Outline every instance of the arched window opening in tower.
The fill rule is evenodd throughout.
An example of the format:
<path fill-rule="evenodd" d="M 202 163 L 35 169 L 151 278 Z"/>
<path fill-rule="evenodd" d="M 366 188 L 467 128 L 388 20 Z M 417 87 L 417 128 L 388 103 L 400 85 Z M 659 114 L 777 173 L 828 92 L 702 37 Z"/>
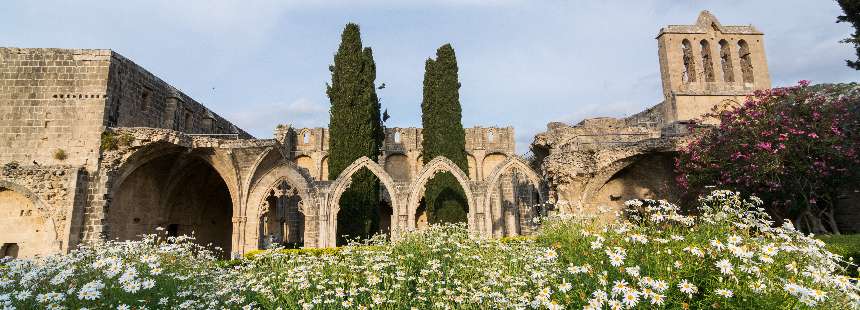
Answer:
<path fill-rule="evenodd" d="M 738 41 L 739 53 L 738 51 L 742 72 L 743 82 L 750 84 L 754 82 L 753 67 L 750 50 L 748 45 L 745 40 Z"/>
<path fill-rule="evenodd" d="M 706 82 L 715 82 L 715 76 L 713 68 L 713 64 L 709 42 L 706 40 L 700 40 L 701 50 L 701 56 L 703 64 L 703 72 L 704 78 Z"/>
<path fill-rule="evenodd" d="M 720 59 L 724 82 L 728 82 L 729 83 L 734 82 L 733 68 L 731 54 L 730 46 L 726 40 L 719 40 L 720 50 Z"/>
<path fill-rule="evenodd" d="M 696 81 L 695 61 L 694 60 L 692 48 L 689 40 L 685 39 L 682 42 L 682 53 L 683 57 L 684 71 L 682 74 L 682 82 L 687 83 Z"/>
<path fill-rule="evenodd" d="M 307 144 L 310 143 L 310 133 L 308 131 L 304 131 L 302 135 L 302 142 L 303 144 Z"/>

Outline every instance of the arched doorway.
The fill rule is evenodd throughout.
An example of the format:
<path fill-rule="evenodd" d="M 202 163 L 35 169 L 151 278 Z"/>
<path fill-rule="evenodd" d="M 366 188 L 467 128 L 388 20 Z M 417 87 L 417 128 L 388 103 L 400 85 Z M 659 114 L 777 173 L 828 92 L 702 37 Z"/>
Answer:
<path fill-rule="evenodd" d="M 400 210 L 397 199 L 393 198 L 397 196 L 395 181 L 385 170 L 382 166 L 366 157 L 361 157 L 341 172 L 331 187 L 329 199 L 329 239 L 327 245 L 331 246 L 344 244 L 350 239 L 368 237 L 375 233 L 391 235 L 398 224 L 395 218 L 396 210 Z M 362 196 L 366 192 L 372 192 L 379 195 L 379 203 L 372 208 L 359 210 L 346 208 L 341 208 L 345 199 L 357 199 L 351 195 Z M 361 186 L 362 190 L 352 191 L 346 189 L 355 188 L 356 185 Z M 361 182 L 355 182 L 359 178 L 367 181 Z"/>
<path fill-rule="evenodd" d="M 278 245 L 288 248 L 299 248 L 304 247 L 305 221 L 305 217 L 302 206 L 303 202 L 296 187 L 291 186 L 287 181 L 283 180 L 276 184 L 275 188 L 270 190 L 260 216 L 260 222 L 259 243 L 260 248 L 268 248 L 274 245 Z"/>
<path fill-rule="evenodd" d="M 494 236 L 512 236 L 530 234 L 533 230 L 532 220 L 542 212 L 541 205 L 544 199 L 538 174 L 533 171 L 526 162 L 517 157 L 512 156 L 501 162 L 494 164 L 493 170 L 486 176 L 487 192 L 485 197 L 484 205 L 487 209 L 488 223 L 485 228 Z"/>
<path fill-rule="evenodd" d="M 418 175 L 411 186 L 407 200 L 407 209 L 410 228 L 416 229 L 423 226 L 435 223 L 452 221 L 440 219 L 438 214 L 433 214 L 434 210 L 439 210 L 438 206 L 431 206 L 425 196 L 426 186 L 431 179 L 443 180 L 445 178 L 449 178 L 448 182 L 454 185 L 444 189 L 438 195 L 458 196 L 446 201 L 453 201 L 458 198 L 462 200 L 457 207 L 462 209 L 464 214 L 460 214 L 470 227 L 474 227 L 474 221 L 472 217 L 475 213 L 472 189 L 469 180 L 468 175 L 449 159 L 439 156 L 427 163 Z M 458 213 L 451 212 L 440 214 L 451 218 Z M 444 212 L 455 208 L 447 208 Z"/>
<path fill-rule="evenodd" d="M 159 227 L 166 230 L 167 236 L 194 235 L 196 243 L 222 248 L 224 255 L 230 254 L 232 241 L 232 200 L 227 185 L 219 173 L 200 155 L 185 152 L 180 149 L 174 149 L 159 156 L 144 162 L 128 171 L 115 187 L 107 213 L 108 235 L 110 239 L 129 240 L 139 239 L 141 235 L 155 233 Z"/>
<path fill-rule="evenodd" d="M 41 215 L 33 201 L 21 193 L 5 187 L 0 186 L 0 226 L 4 232 L 0 234 L 0 257 L 8 256 L 22 258 L 55 253 L 59 250 L 56 244 L 56 236 L 52 223 Z"/>

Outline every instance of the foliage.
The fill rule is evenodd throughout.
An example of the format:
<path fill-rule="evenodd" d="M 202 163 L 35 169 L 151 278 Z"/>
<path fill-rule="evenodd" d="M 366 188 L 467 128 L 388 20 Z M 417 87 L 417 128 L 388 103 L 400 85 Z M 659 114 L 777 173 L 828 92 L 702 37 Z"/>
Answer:
<path fill-rule="evenodd" d="M 344 249 L 344 247 L 334 247 L 332 248 L 313 248 L 291 249 L 280 249 L 258 250 L 249 251 L 242 256 L 247 259 L 252 259 L 261 254 L 268 253 L 273 251 L 281 255 L 289 256 L 294 255 L 320 256 L 323 255 L 333 255 L 338 253 Z M 370 251 L 378 249 L 380 247 L 372 246 L 353 246 L 352 249 L 370 250 Z"/>
<path fill-rule="evenodd" d="M 62 161 L 63 160 L 67 159 L 68 157 L 67 153 L 62 149 L 59 149 L 55 150 L 52 156 L 54 159 Z"/>
<path fill-rule="evenodd" d="M 860 114 L 858 110 L 860 99 L 860 85 L 847 84 L 808 86 L 808 82 L 802 81 L 799 86 L 758 91 L 739 107 L 714 114 L 721 122 L 718 129 L 707 131 L 683 149 L 676 164 L 679 175 L 679 184 L 699 193 L 710 186 L 735 190 L 762 197 L 767 203 L 766 208 L 779 219 L 791 219 L 801 230 L 816 232 L 838 232 L 832 213 L 840 193 L 857 184 L 857 170 L 853 168 L 859 163 L 860 141 Z"/>
<path fill-rule="evenodd" d="M 623 218 L 605 225 L 588 218 L 559 217 L 544 220 L 537 236 L 496 239 L 471 236 L 464 224 L 434 225 L 426 230 L 408 233 L 393 243 L 380 236 L 335 249 L 258 251 L 244 259 L 216 263 L 210 251 L 188 243 L 188 237 L 172 238 L 169 243 L 150 235 L 141 241 L 110 242 L 77 250 L 68 255 L 0 261 L 0 303 L 9 308 L 115 308 L 122 304 L 135 308 L 226 308 L 251 307 L 299 309 L 567 309 L 688 309 L 715 308 L 726 309 L 860 309 L 860 284 L 842 274 L 852 265 L 825 249 L 825 243 L 796 231 L 789 222 L 776 228 L 757 198 L 744 199 L 736 192 L 718 191 L 702 199 L 696 216 L 681 215 L 678 207 L 663 201 L 629 201 Z"/>
<path fill-rule="evenodd" d="M 100 146 L 101 151 L 113 151 L 117 150 L 121 147 L 126 147 L 131 145 L 134 140 L 134 136 L 128 133 L 123 133 L 119 135 L 111 131 L 105 131 L 101 133 Z"/>
<path fill-rule="evenodd" d="M 114 133 L 109 131 L 104 131 L 106 132 L 102 132 L 100 142 L 100 149 L 103 151 L 112 151 L 117 150 L 119 146 L 118 141 Z"/>
<path fill-rule="evenodd" d="M 860 1 L 856 0 L 837 0 L 838 3 L 843 11 L 843 15 L 837 17 L 837 22 L 846 22 L 851 24 L 855 31 L 850 37 L 843 40 L 842 42 L 845 43 L 853 44 L 856 50 L 857 60 L 846 60 L 847 66 L 860 71 Z"/>
<path fill-rule="evenodd" d="M 459 91 L 458 70 L 455 52 L 450 44 L 445 44 L 437 50 L 436 59 L 426 59 L 425 68 L 422 108 L 422 157 L 425 164 L 438 156 L 443 156 L 451 160 L 463 171 L 468 171 L 468 166 L 465 149 L 465 131 L 461 123 L 462 110 L 459 100 Z M 455 177 L 451 173 L 445 172 L 437 175 L 426 183 L 425 197 L 429 223 L 444 223 L 465 222 L 468 207 L 463 189 Z"/>
<path fill-rule="evenodd" d="M 253 304 L 246 296 L 245 289 L 229 273 L 217 268 L 215 253 L 202 246 L 195 245 L 189 237 L 170 237 L 165 239 L 155 235 L 147 235 L 140 241 L 112 241 L 81 247 L 66 255 L 53 255 L 30 260 L 5 258 L 0 261 L 0 303 L 7 309 L 171 309 L 194 309 L 237 308 Z"/>
<path fill-rule="evenodd" d="M 327 85 L 327 94 L 331 102 L 330 115 L 330 137 L 329 178 L 333 180 L 354 161 L 364 156 L 375 160 L 379 155 L 383 134 L 380 117 L 380 105 L 376 92 L 375 84 L 376 70 L 371 48 L 362 46 L 359 26 L 351 23 L 346 25 L 341 37 L 341 43 L 330 68 L 332 75 L 331 84 Z M 337 228 L 340 243 L 349 238 L 370 236 L 378 229 L 379 181 L 369 170 L 363 169 L 353 176 L 351 186 L 341 197 Z"/>

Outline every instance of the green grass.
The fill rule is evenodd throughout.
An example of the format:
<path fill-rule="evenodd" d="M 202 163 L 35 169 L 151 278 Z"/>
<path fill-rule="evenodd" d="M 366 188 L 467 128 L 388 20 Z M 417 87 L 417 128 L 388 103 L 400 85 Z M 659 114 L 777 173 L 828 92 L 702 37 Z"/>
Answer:
<path fill-rule="evenodd" d="M 855 264 L 860 262 L 860 234 L 851 234 L 849 235 L 826 235 L 818 236 L 817 238 L 825 242 L 828 250 L 834 253 L 842 256 L 846 259 L 851 259 Z M 848 275 L 854 277 L 858 277 L 858 272 L 857 268 L 851 268 Z"/>

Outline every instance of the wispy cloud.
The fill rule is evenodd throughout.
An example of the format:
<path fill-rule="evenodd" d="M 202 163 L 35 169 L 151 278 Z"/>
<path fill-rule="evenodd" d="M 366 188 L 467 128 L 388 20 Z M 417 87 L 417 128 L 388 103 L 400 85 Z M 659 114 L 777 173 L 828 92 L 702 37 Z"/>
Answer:
<path fill-rule="evenodd" d="M 240 110 L 226 115 L 227 118 L 235 123 L 240 127 L 255 133 L 263 137 L 270 136 L 276 124 L 289 124 L 295 127 L 322 127 L 327 126 L 328 120 L 328 106 L 318 103 L 306 98 L 299 98 L 287 103 L 275 103 L 255 105 L 253 108 Z"/>
<path fill-rule="evenodd" d="M 844 60 L 854 57 L 853 49 L 837 41 L 851 33 L 850 25 L 834 23 L 840 11 L 835 1 L 786 0 L 750 1 L 707 1 L 647 0 L 638 1 L 414 0 L 319 1 L 283 0 L 182 0 L 124 1 L 6 0 L 0 14 L 0 29 L 7 29 L 0 38 L 0 46 L 113 48 L 259 137 L 269 137 L 277 123 L 291 123 L 296 126 L 325 126 L 329 119 L 324 85 L 331 77 L 327 69 L 338 46 L 343 25 L 349 21 L 361 24 L 363 44 L 373 47 L 379 81 L 389 86 L 378 94 L 391 115 L 390 126 L 419 126 L 424 62 L 442 44 L 450 42 L 455 47 L 459 63 L 464 125 L 515 126 L 519 152 L 526 151 L 533 135 L 544 130 L 548 121 L 576 123 L 585 117 L 630 115 L 662 101 L 655 35 L 663 24 L 693 24 L 700 10 L 709 9 L 726 25 L 752 24 L 765 33 L 765 47 L 774 86 L 790 84 L 802 79 L 824 82 L 856 81 L 859 73 L 844 66 Z"/>

